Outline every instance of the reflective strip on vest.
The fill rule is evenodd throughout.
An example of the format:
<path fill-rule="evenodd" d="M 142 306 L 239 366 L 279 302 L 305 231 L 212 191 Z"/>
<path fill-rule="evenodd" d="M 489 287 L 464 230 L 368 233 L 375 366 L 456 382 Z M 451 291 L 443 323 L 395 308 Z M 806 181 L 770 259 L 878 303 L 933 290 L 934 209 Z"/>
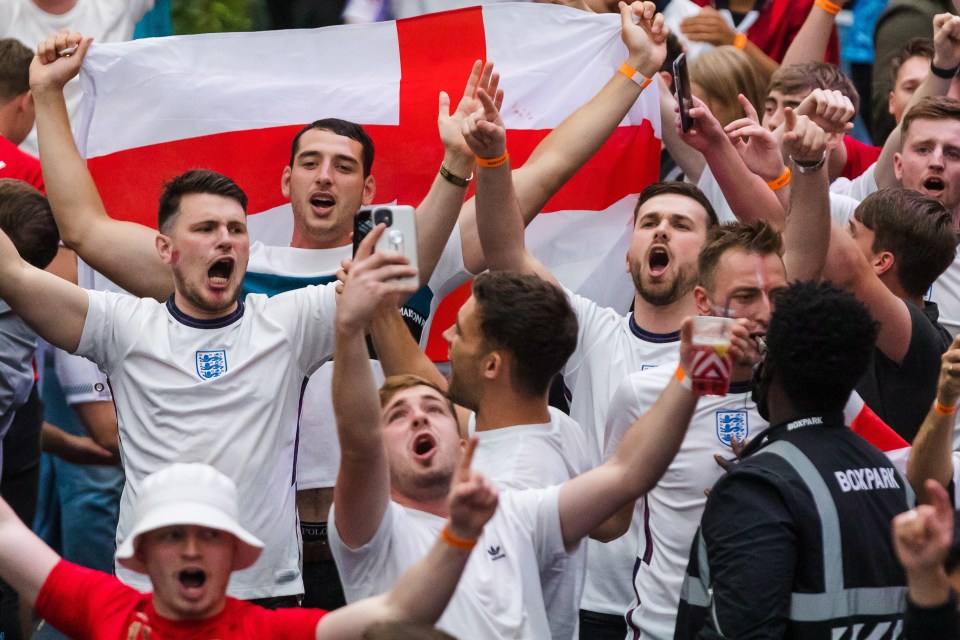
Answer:
<path fill-rule="evenodd" d="M 810 459 L 798 448 L 790 442 L 780 440 L 769 445 L 760 452 L 778 456 L 792 466 L 811 492 L 820 518 L 824 562 L 823 571 L 825 593 L 791 593 L 790 619 L 799 622 L 814 622 L 861 615 L 881 616 L 898 614 L 905 610 L 906 586 L 844 589 L 844 582 L 841 536 L 839 518 L 833 497 L 822 476 Z M 905 488 L 910 487 L 900 475 L 901 484 Z"/>

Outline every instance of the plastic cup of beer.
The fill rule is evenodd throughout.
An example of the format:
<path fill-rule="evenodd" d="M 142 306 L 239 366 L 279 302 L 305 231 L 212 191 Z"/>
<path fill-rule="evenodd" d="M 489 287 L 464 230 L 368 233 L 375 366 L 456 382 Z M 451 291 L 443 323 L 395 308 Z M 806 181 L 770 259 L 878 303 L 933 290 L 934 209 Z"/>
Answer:
<path fill-rule="evenodd" d="M 730 318 L 710 316 L 694 316 L 694 322 L 692 344 L 694 352 L 690 376 L 694 393 L 709 396 L 726 396 L 729 390 L 732 363 L 729 351 L 734 320 Z"/>

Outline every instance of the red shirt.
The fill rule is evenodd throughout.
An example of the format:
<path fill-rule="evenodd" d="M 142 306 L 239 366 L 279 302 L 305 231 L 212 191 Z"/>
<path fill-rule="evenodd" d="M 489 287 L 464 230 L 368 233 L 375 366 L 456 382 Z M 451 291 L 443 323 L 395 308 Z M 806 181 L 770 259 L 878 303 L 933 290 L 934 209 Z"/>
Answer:
<path fill-rule="evenodd" d="M 0 136 L 0 178 L 12 178 L 22 180 L 32 185 L 42 192 L 45 191 L 41 169 L 40 160 L 24 152 L 11 142 Z"/>
<path fill-rule="evenodd" d="M 778 63 L 782 61 L 790 44 L 802 25 L 814 4 L 812 0 L 766 0 L 762 5 L 758 19 L 746 32 L 749 40 Z M 835 27 L 831 34 L 827 49 L 826 61 L 838 65 L 840 61 L 839 44 Z M 713 0 L 693 0 L 697 5 L 716 7 L 718 3 Z M 727 6 L 725 1 L 719 6 Z"/>
<path fill-rule="evenodd" d="M 847 153 L 847 159 L 840 177 L 847 178 L 851 180 L 859 176 L 878 160 L 883 147 L 878 147 L 861 142 L 850 136 L 846 135 L 843 140 Z"/>
<path fill-rule="evenodd" d="M 227 598 L 224 610 L 212 617 L 198 621 L 172 621 L 157 614 L 152 603 L 152 594 L 141 593 L 122 583 L 113 576 L 61 560 L 51 572 L 39 593 L 35 607 L 37 612 L 58 630 L 75 639 L 130 640 L 155 640 L 190 639 L 194 640 L 267 639 L 311 640 L 315 638 L 317 624 L 326 612 L 318 609 L 290 609 L 268 610 L 234 598 Z"/>

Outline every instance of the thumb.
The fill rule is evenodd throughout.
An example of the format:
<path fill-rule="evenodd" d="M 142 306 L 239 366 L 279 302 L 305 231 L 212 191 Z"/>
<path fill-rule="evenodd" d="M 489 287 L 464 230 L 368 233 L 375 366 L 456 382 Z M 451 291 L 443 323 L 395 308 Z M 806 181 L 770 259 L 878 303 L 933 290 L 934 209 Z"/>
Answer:
<path fill-rule="evenodd" d="M 444 91 L 439 92 L 439 117 L 450 116 L 450 100 L 449 95 Z"/>

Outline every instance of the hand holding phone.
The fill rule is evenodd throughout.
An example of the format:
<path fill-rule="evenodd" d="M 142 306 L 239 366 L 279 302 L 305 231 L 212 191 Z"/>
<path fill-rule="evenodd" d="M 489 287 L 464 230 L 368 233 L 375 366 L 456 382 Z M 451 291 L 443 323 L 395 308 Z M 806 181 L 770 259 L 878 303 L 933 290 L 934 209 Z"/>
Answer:
<path fill-rule="evenodd" d="M 410 266 L 418 268 L 417 241 L 415 211 L 413 207 L 404 205 L 362 207 L 354 217 L 353 253 L 354 257 L 360 244 L 376 225 L 384 224 L 386 228 L 376 244 L 375 251 L 391 251 L 401 253 L 408 259 Z M 419 285 L 417 276 L 400 280 L 406 284 Z"/>

